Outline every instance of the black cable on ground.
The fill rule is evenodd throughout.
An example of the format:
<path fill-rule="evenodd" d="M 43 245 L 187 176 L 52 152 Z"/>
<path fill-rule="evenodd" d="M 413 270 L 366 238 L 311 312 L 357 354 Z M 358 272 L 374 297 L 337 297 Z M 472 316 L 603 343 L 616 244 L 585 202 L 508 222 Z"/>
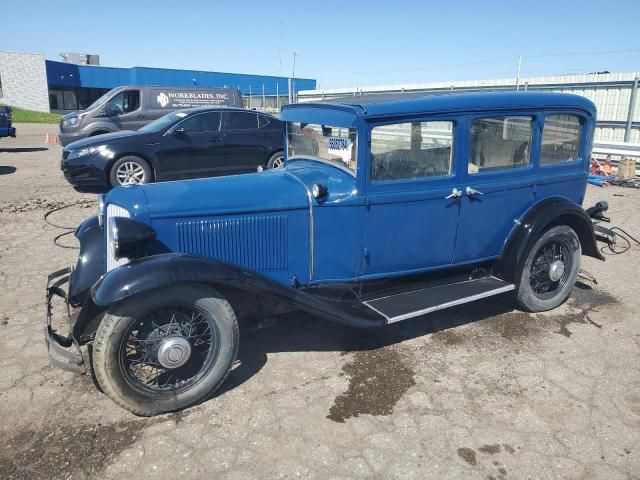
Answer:
<path fill-rule="evenodd" d="M 624 253 L 628 251 L 631 247 L 633 242 L 638 245 L 640 245 L 640 241 L 636 238 L 623 229 L 619 227 L 613 227 L 608 230 L 613 233 L 614 237 L 613 236 L 614 241 L 600 248 L 600 250 L 603 254 L 608 255 L 619 255 Z M 618 240 L 624 240 L 624 245 L 620 248 L 616 247 Z"/>
<path fill-rule="evenodd" d="M 66 231 L 54 237 L 53 241 L 54 245 L 61 248 L 72 249 L 79 249 L 79 247 L 75 246 L 66 245 L 59 243 L 59 239 L 65 236 L 72 234 L 76 229 L 76 227 L 66 226 L 57 224 L 52 222 L 48 217 L 54 213 L 73 206 L 82 205 L 87 203 L 86 200 L 83 200 L 49 210 L 44 214 L 44 221 L 49 225 L 57 229 L 65 230 Z"/>

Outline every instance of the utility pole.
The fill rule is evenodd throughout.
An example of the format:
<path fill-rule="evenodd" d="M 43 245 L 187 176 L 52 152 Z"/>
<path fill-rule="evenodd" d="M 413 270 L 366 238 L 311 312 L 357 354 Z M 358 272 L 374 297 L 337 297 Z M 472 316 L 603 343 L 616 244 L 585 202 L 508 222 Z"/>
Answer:
<path fill-rule="evenodd" d="M 519 88 L 519 84 L 520 82 L 521 70 L 522 56 L 521 54 L 518 58 L 518 65 L 516 83 L 516 92 Z"/>
<path fill-rule="evenodd" d="M 292 97 L 292 103 L 296 103 L 297 99 L 296 100 L 295 83 L 295 76 L 296 58 L 299 54 L 298 52 L 294 50 L 293 53 L 293 59 L 292 76 L 292 80 L 291 84 L 292 92 L 291 99 Z"/>

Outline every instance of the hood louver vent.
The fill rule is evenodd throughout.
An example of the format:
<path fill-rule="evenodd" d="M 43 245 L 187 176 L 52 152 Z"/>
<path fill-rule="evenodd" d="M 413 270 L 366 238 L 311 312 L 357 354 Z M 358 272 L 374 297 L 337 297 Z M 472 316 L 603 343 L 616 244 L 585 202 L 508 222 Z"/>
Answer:
<path fill-rule="evenodd" d="M 253 216 L 182 222 L 177 222 L 178 247 L 180 252 L 214 258 L 241 266 L 251 270 L 262 271 L 287 270 L 287 215 L 265 215 L 263 216 Z"/>

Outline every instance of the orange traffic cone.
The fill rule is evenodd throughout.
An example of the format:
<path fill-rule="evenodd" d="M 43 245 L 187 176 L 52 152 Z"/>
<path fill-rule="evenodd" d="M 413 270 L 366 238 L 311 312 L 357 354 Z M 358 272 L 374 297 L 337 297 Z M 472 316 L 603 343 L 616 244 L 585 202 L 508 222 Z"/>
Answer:
<path fill-rule="evenodd" d="M 49 144 L 50 142 L 50 137 L 48 133 L 46 133 L 44 141 L 44 143 Z"/>
<path fill-rule="evenodd" d="M 60 144 L 58 135 L 55 135 L 54 142 L 56 144 Z"/>

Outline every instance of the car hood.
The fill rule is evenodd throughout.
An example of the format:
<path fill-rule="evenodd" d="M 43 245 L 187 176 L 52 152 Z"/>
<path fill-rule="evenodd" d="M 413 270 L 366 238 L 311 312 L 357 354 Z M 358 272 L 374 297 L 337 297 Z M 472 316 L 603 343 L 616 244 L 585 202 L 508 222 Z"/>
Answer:
<path fill-rule="evenodd" d="M 151 219 L 162 218 L 207 217 L 205 216 L 297 209 L 307 209 L 309 205 L 309 195 L 305 186 L 292 175 L 282 170 L 269 170 L 259 173 L 151 184 L 140 186 L 146 197 Z"/>
<path fill-rule="evenodd" d="M 111 143 L 120 141 L 131 140 L 131 137 L 140 137 L 136 139 L 142 142 L 146 141 L 145 137 L 149 136 L 149 134 L 136 131 L 131 131 L 126 130 L 117 132 L 103 134 L 79 140 L 74 142 L 65 148 L 68 150 L 72 150 L 105 144 L 106 143 Z"/>
<path fill-rule="evenodd" d="M 312 184 L 318 182 L 328 187 L 329 195 L 322 203 L 339 203 L 350 197 L 357 195 L 354 176 L 334 167 L 317 162 L 298 160 L 281 169 L 272 169 L 257 173 L 191 180 L 186 180 L 115 188 L 107 195 L 107 203 L 116 203 L 133 213 L 136 218 L 147 220 L 201 218 L 213 216 L 259 213 L 301 209 L 309 209 L 310 205 L 318 203 L 311 195 Z"/>

